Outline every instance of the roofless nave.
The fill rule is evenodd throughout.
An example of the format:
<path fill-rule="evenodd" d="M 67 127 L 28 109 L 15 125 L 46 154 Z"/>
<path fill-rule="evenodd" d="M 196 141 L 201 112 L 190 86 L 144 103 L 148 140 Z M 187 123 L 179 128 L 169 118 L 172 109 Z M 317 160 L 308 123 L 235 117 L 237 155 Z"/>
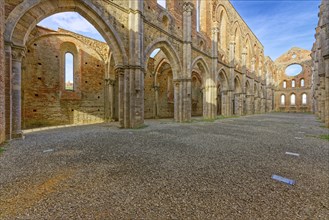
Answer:
<path fill-rule="evenodd" d="M 6 1 L 0 0 L 1 33 L 1 44 L 0 141 L 22 136 L 22 128 L 63 124 L 76 124 L 118 120 L 123 128 L 132 128 L 142 126 L 145 118 L 173 117 L 176 122 L 190 121 L 192 116 L 201 115 L 207 119 L 215 119 L 218 115 L 231 116 L 270 112 L 275 110 L 296 112 L 312 110 L 311 76 L 312 72 L 310 58 L 307 51 L 297 48 L 293 48 L 275 62 L 265 56 L 263 46 L 236 11 L 229 1 L 202 1 L 198 0 L 184 1 L 173 0 L 167 1 L 165 7 L 158 4 L 156 0 L 134 1 L 105 0 L 96 2 L 85 0 Z M 92 23 L 106 41 L 106 45 L 64 30 L 58 32 L 36 27 L 41 20 L 53 14 L 75 10 Z M 73 81 L 70 88 L 66 87 L 65 78 L 65 58 L 68 53 L 73 56 Z M 297 77 L 286 77 L 284 68 L 296 62 L 304 66 L 302 71 Z M 326 119 L 327 98 L 318 99 L 322 101 L 316 109 Z M 325 13 L 328 3 L 322 3 L 322 15 L 327 18 Z M 151 57 L 152 51 L 160 49 L 159 53 Z M 328 66 L 328 60 L 324 55 L 323 62 Z M 325 18 L 322 26 L 329 24 Z M 321 97 L 327 97 L 323 91 Z M 325 75 L 327 80 L 328 70 Z"/>

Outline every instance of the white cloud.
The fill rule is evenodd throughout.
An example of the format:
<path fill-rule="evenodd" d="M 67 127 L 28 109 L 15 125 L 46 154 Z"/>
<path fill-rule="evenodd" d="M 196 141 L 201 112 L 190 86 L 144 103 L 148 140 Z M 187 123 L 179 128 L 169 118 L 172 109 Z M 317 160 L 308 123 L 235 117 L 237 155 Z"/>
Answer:
<path fill-rule="evenodd" d="M 61 28 L 89 37 L 102 41 L 104 41 L 104 40 L 95 27 L 92 25 L 84 18 L 79 14 L 75 12 L 65 12 L 61 13 L 55 14 L 41 21 L 38 25 L 42 26 L 56 30 L 59 28 Z"/>

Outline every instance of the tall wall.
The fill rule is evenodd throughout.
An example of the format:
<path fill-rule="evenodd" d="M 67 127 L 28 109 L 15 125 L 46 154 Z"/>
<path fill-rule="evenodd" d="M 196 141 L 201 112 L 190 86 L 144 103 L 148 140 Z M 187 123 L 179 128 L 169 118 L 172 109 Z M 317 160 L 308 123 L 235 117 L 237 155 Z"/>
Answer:
<path fill-rule="evenodd" d="M 31 34 L 31 39 L 28 44 L 26 54 L 22 64 L 22 129 L 65 124 L 78 124 L 104 122 L 104 88 L 105 62 L 107 51 L 103 56 L 97 52 L 108 48 L 105 43 L 98 42 L 64 30 L 53 31 L 38 27 Z M 74 91 L 65 90 L 64 84 L 64 71 L 65 67 L 64 60 L 66 52 L 71 52 L 74 56 Z"/>
<path fill-rule="evenodd" d="M 22 128 L 58 124 L 58 116 L 68 123 L 74 122 L 75 112 L 82 112 L 94 116 L 102 113 L 105 119 L 118 119 L 121 127 L 130 128 L 141 126 L 145 118 L 157 116 L 172 117 L 178 122 L 190 121 L 193 115 L 202 115 L 206 118 L 214 119 L 218 113 L 226 116 L 263 113 L 272 109 L 271 97 L 273 69 L 267 68 L 263 46 L 229 1 L 214 0 L 210 1 L 200 1 L 200 30 L 197 30 L 197 13 L 196 0 L 183 1 L 179 0 L 168 0 L 166 8 L 161 7 L 156 0 L 143 0 L 83 1 L 75 0 L 13 1 L 5 0 L 6 28 L 5 34 L 6 44 L 6 75 L 8 79 L 6 83 L 6 133 L 8 139 L 22 136 Z M 49 38 L 50 48 L 49 54 L 43 37 L 36 40 L 37 47 L 31 42 L 30 32 L 40 20 L 59 11 L 78 11 L 97 28 L 109 46 L 111 55 L 111 62 L 102 69 L 90 71 L 102 75 L 107 68 L 103 81 L 107 87 L 100 88 L 101 78 L 80 79 L 79 90 L 70 95 L 65 91 L 61 91 L 61 70 L 53 67 L 62 63 L 56 57 L 61 49 L 57 46 L 64 37 Z M 152 85 L 152 73 L 146 72 L 150 53 L 157 48 L 161 49 L 172 72 L 166 72 L 165 65 L 161 68 L 165 71 L 158 76 L 160 89 L 156 91 L 159 85 Z M 82 74 L 90 74 L 88 67 L 89 62 L 81 62 Z M 93 79 L 97 81 L 95 91 L 89 91 L 85 84 L 89 84 Z M 76 41 L 77 55 L 85 59 L 83 51 Z M 50 120 L 46 118 L 46 113 L 59 114 Z M 48 79 L 43 73 L 52 72 L 55 77 Z M 155 103 L 165 111 L 154 114 L 159 108 L 154 109 Z M 158 100 L 153 103 L 150 98 L 158 93 Z M 98 96 L 105 101 L 103 108 L 98 101 Z M 94 105 L 94 110 L 87 111 L 84 107 Z M 52 108 L 43 107 L 43 104 L 50 104 Z M 30 89 L 25 83 L 25 81 L 33 85 Z M 78 103 L 86 97 L 85 104 Z M 93 93 L 97 97 L 92 104 Z M 192 78 L 195 71 L 199 77 Z M 65 45 L 70 48 L 75 47 L 71 44 Z M 102 98 L 101 89 L 105 92 Z M 74 114 L 67 112 L 72 109 Z M 165 92 L 165 87 L 171 89 Z M 72 36 L 81 40 L 79 36 Z M 43 94 L 45 90 L 49 95 Z M 21 91 L 21 79 L 23 82 Z"/>
<path fill-rule="evenodd" d="M 275 62 L 277 69 L 275 97 L 275 110 L 283 112 L 312 112 L 312 92 L 311 88 L 312 84 L 312 68 L 311 51 L 306 50 L 299 48 L 294 47 L 287 52 L 280 56 Z M 302 69 L 298 75 L 292 76 L 288 76 L 286 73 L 286 68 L 293 64 L 297 64 L 301 65 Z M 295 94 L 295 104 L 291 104 L 291 95 Z M 302 94 L 306 94 L 306 102 L 304 105 L 302 102 Z M 285 103 L 283 105 L 281 102 L 281 96 L 284 95 L 285 99 Z M 295 87 L 292 86 L 293 79 L 295 82 Z M 300 83 L 304 80 L 304 86 Z M 285 81 L 286 87 L 285 89 L 283 85 Z"/>
<path fill-rule="evenodd" d="M 313 64 L 313 83 L 314 101 L 313 110 L 316 115 L 329 127 L 329 1 L 323 0 L 320 6 L 319 20 L 315 36 L 316 40 L 313 46 L 312 52 Z"/>
<path fill-rule="evenodd" d="M 4 58 L 4 41 L 3 36 L 5 21 L 5 13 L 4 0 L 0 0 L 0 143 L 2 143 L 5 139 L 5 90 L 5 85 L 4 78 L 5 74 L 4 67 L 5 69 Z"/>

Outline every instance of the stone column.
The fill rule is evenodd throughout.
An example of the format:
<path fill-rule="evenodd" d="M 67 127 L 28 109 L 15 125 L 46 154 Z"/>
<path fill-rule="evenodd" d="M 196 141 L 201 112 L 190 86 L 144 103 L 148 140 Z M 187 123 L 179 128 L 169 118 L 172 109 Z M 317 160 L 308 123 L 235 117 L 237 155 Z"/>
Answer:
<path fill-rule="evenodd" d="M 321 93 L 320 104 L 320 117 L 322 122 L 325 122 L 325 114 L 326 116 L 325 107 L 325 98 L 326 100 L 325 93 L 326 93 L 325 88 L 325 79 L 324 75 L 320 75 L 320 89 Z"/>
<path fill-rule="evenodd" d="M 247 95 L 246 86 L 246 81 L 247 81 L 246 77 L 246 73 L 247 69 L 246 66 L 247 48 L 244 47 L 242 53 L 242 93 L 240 97 L 242 102 L 242 109 L 241 111 L 242 115 L 248 114 L 247 113 L 247 109 L 246 111 L 247 106 L 247 102 L 246 93 Z"/>
<path fill-rule="evenodd" d="M 125 118 L 125 92 L 124 94 L 125 86 L 125 72 L 123 68 L 117 68 L 116 71 L 118 76 L 119 90 L 118 99 L 119 97 L 119 122 L 121 127 L 126 127 L 124 126 Z"/>
<path fill-rule="evenodd" d="M 12 128 L 12 49 L 10 44 L 5 44 L 5 136 L 7 140 L 11 140 Z"/>
<path fill-rule="evenodd" d="M 159 100 L 158 96 L 159 88 L 161 88 L 157 85 L 154 85 L 154 93 L 155 97 L 154 110 L 154 118 L 158 118 L 159 116 Z"/>
<path fill-rule="evenodd" d="M 22 137 L 21 122 L 21 76 L 22 60 L 25 55 L 25 48 L 17 47 L 12 47 L 12 133 L 11 138 L 18 138 Z"/>
<path fill-rule="evenodd" d="M 207 85 L 210 94 L 209 101 L 207 109 L 208 111 L 207 115 L 203 116 L 210 119 L 215 119 L 217 116 L 217 92 L 217 84 L 216 80 L 218 61 L 218 40 L 219 26 L 218 22 L 214 22 L 213 24 L 212 31 L 212 63 L 210 77 L 211 79 L 209 85 Z"/>
<path fill-rule="evenodd" d="M 143 0 L 135 1 L 137 0 L 129 0 L 129 9 L 130 7 L 128 23 L 129 29 L 129 66 L 125 67 L 124 76 L 124 115 L 123 119 L 124 121 L 123 126 L 126 128 L 132 128 L 141 126 L 144 122 L 144 71 L 144 56 L 143 51 L 144 31 L 143 14 L 144 4 Z"/>
<path fill-rule="evenodd" d="M 232 115 L 229 112 L 229 103 L 227 103 L 231 100 L 228 99 L 228 92 L 226 91 L 221 91 L 221 105 L 222 107 L 221 111 L 223 116 L 227 116 Z"/>
<path fill-rule="evenodd" d="M 111 78 L 111 67 L 109 62 L 108 61 L 107 66 L 105 71 L 105 77 L 104 82 L 105 80 L 104 86 L 105 84 L 104 95 L 104 107 L 105 109 L 104 114 L 105 122 L 111 122 L 114 118 L 115 117 L 114 114 L 114 95 L 115 79 L 113 79 L 113 75 Z"/>
<path fill-rule="evenodd" d="M 111 79 L 105 79 L 106 92 L 105 99 L 105 110 L 106 108 L 105 115 L 105 120 L 106 122 L 110 122 L 114 120 L 114 95 L 115 80 Z"/>
<path fill-rule="evenodd" d="M 180 78 L 175 80 L 175 121 L 180 122 L 187 122 L 191 120 L 191 90 L 192 58 L 192 12 L 194 7 L 191 2 L 184 2 L 183 5 L 183 49 L 182 70 L 182 74 Z"/>
<path fill-rule="evenodd" d="M 325 71 L 325 113 L 326 111 L 325 118 L 325 123 L 328 128 L 329 126 L 329 2 L 324 0 L 322 1 L 323 9 L 323 15 L 322 13 L 323 19 L 323 25 L 321 29 L 322 34 L 321 35 L 323 39 L 322 41 L 323 53 L 323 57 L 324 63 L 323 63 Z"/>
<path fill-rule="evenodd" d="M 6 118 L 5 109 L 5 51 L 4 44 L 3 31 L 5 28 L 5 5 L 4 0 L 0 0 L 0 51 L 0 145 L 6 139 L 5 134 L 6 121 L 5 116 Z"/>

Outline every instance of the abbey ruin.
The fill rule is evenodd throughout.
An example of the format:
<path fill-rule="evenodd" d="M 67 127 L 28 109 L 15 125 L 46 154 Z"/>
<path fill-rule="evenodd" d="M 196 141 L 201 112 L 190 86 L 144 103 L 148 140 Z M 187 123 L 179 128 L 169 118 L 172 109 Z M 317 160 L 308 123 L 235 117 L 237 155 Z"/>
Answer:
<path fill-rule="evenodd" d="M 320 9 L 319 24 L 316 30 L 316 41 L 311 52 L 300 48 L 293 48 L 274 61 L 265 55 L 263 46 L 229 1 L 172 0 L 167 2 L 165 7 L 160 6 L 156 0 L 110 0 L 95 1 L 83 0 L 66 0 L 22 1 L 0 0 L 0 142 L 21 137 L 23 129 L 68 124 L 82 124 L 119 121 L 122 128 L 135 128 L 144 125 L 144 119 L 155 118 L 172 118 L 177 122 L 189 122 L 193 116 L 202 116 L 206 119 L 215 119 L 220 115 L 226 116 L 258 114 L 276 111 L 285 112 L 314 112 L 329 126 L 329 2 L 323 0 Z M 87 19 L 105 39 L 106 44 L 62 29 L 54 30 L 36 26 L 41 20 L 53 14 L 68 11 L 75 11 Z M 65 57 L 68 52 L 73 55 L 74 77 L 70 88 L 66 87 L 65 76 Z M 292 64 L 301 64 L 302 72 L 296 76 L 286 76 L 285 69 Z"/>

